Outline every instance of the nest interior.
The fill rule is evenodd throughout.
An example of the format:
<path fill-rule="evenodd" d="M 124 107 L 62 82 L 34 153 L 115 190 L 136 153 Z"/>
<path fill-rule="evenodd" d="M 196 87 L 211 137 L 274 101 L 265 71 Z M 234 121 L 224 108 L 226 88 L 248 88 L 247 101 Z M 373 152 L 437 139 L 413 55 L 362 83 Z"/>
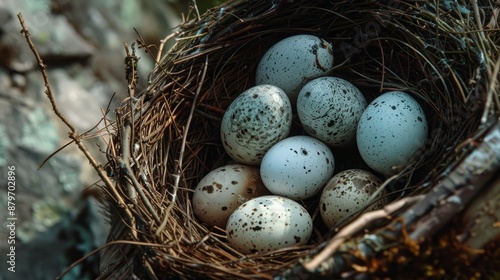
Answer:
<path fill-rule="evenodd" d="M 149 86 L 132 98 L 127 99 L 116 112 L 117 118 L 108 149 L 108 167 L 114 175 L 115 185 L 113 193 L 106 189 L 111 216 L 112 230 L 109 241 L 130 240 L 120 245 L 108 246 L 104 255 L 102 271 L 108 273 L 118 264 L 123 275 L 135 274 L 153 278 L 166 278 L 168 274 L 190 277 L 206 276 L 213 278 L 270 278 L 279 271 L 290 267 L 300 259 L 320 251 L 323 242 L 331 238 L 331 234 L 316 233 L 310 245 L 292 247 L 263 254 L 245 256 L 226 245 L 224 229 L 207 228 L 195 219 L 190 201 L 193 188 L 205 174 L 229 161 L 220 143 L 219 125 L 225 109 L 236 96 L 255 84 L 255 70 L 260 58 L 269 47 L 283 38 L 298 34 L 313 34 L 333 44 L 335 65 L 330 74 L 347 80 L 359 87 L 369 101 L 387 90 L 401 90 L 410 93 L 419 100 L 428 118 L 430 135 L 419 156 L 419 160 L 407 166 L 387 183 L 393 192 L 392 199 L 425 193 L 442 177 L 446 170 L 461 154 L 459 147 L 484 121 L 496 115 L 498 108 L 498 95 L 489 88 L 498 54 L 497 7 L 490 1 L 478 1 L 474 4 L 464 1 L 284 1 L 230 1 L 199 16 L 194 9 L 175 35 L 169 38 L 175 45 L 163 54 L 152 74 Z M 351 166 L 347 159 L 338 166 L 336 172 Z M 316 205 L 312 203 L 306 206 L 314 214 Z"/>

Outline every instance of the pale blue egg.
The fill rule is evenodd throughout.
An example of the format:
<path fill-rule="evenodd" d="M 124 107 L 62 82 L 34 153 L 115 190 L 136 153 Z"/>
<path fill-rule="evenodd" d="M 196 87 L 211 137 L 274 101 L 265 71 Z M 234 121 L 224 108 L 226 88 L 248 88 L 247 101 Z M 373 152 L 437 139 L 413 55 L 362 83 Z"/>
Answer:
<path fill-rule="evenodd" d="M 413 97 L 406 93 L 398 91 L 392 91 L 383 94 L 374 100 L 368 105 L 359 122 L 357 130 L 357 141 L 358 149 L 364 161 L 374 170 L 384 175 L 389 176 L 395 174 L 397 170 L 409 164 L 414 154 L 425 145 L 428 135 L 428 126 L 425 114 L 421 106 Z"/>
<path fill-rule="evenodd" d="M 294 136 L 285 139 L 272 146 L 270 150 L 265 154 L 260 167 L 261 176 L 265 186 L 271 193 L 297 200 L 310 198 L 319 192 L 333 175 L 335 164 L 334 157 L 328 146 L 319 140 L 309 136 Z"/>
<path fill-rule="evenodd" d="M 297 96 L 301 88 L 310 80 L 327 74 L 333 66 L 334 61 L 332 48 L 330 44 L 317 36 L 304 34 L 292 36 L 284 39 L 274 45 L 264 54 L 259 63 L 256 72 L 256 84 L 272 84 L 284 90 L 289 97 L 292 104 L 295 104 Z"/>

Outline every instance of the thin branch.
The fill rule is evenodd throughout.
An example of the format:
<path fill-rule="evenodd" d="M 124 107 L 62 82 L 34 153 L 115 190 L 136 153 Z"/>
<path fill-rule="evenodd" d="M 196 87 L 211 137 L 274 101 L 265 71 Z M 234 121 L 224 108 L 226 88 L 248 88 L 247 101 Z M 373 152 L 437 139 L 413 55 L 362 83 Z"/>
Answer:
<path fill-rule="evenodd" d="M 61 120 L 71 131 L 69 134 L 69 136 L 75 143 L 84 154 L 87 158 L 92 166 L 97 170 L 99 175 L 103 180 L 106 185 L 115 191 L 112 182 L 106 174 L 102 166 L 96 161 L 82 142 L 82 139 L 80 135 L 78 135 L 76 128 L 72 124 L 58 109 L 46 70 L 46 66 L 40 56 L 35 45 L 31 40 L 30 33 L 26 25 L 21 13 L 18 13 L 18 18 L 22 28 L 21 32 L 26 40 L 30 48 L 35 56 L 39 66 L 39 70 L 41 73 L 46 87 L 45 93 L 49 100 L 51 104 L 52 108 L 55 113 Z M 113 193 L 118 200 L 121 196 L 116 192 L 117 193 Z M 124 202 L 120 199 L 119 203 L 125 205 Z"/>
<path fill-rule="evenodd" d="M 48 156 L 38 165 L 37 170 L 39 170 L 44 166 L 46 162 L 50 160 L 51 158 L 62 150 L 64 149 L 71 144 L 72 144 L 76 141 L 73 140 L 70 140 L 70 141 L 57 149 Z"/>
<path fill-rule="evenodd" d="M 177 190 L 179 186 L 181 174 L 183 167 L 183 161 L 186 144 L 187 135 L 189 130 L 190 126 L 195 110 L 198 98 L 202 88 L 203 83 L 204 83 L 208 67 L 208 57 L 207 55 L 205 61 L 201 69 L 201 77 L 196 90 L 193 100 L 191 108 L 190 113 L 186 122 L 186 125 L 183 132 L 183 136 L 179 154 L 179 158 L 176 169 L 174 175 L 174 186 L 172 195 L 172 199 L 165 212 L 164 216 L 164 220 L 158 228 L 155 234 L 159 235 L 166 225 L 168 221 L 169 213 L 173 207 L 175 201 Z"/>
<path fill-rule="evenodd" d="M 144 192 L 131 167 L 130 160 L 132 158 L 131 151 L 133 150 L 134 126 L 134 108 L 133 104 L 135 101 L 135 90 L 138 82 L 137 69 L 137 63 L 138 59 L 135 54 L 134 45 L 131 46 L 132 51 L 131 53 L 126 43 L 124 45 L 127 55 L 125 60 L 126 68 L 126 77 L 128 81 L 129 109 L 129 119 L 125 120 L 122 140 L 121 163 L 126 171 L 126 175 L 131 179 L 133 188 L 129 188 L 128 190 L 131 196 L 132 201 L 136 203 L 135 193 L 138 193 L 142 201 L 157 224 L 162 223 L 158 215 L 152 206 L 150 201 Z"/>
<path fill-rule="evenodd" d="M 18 18 L 22 27 L 21 33 L 22 33 L 34 55 L 35 55 L 39 67 L 39 71 L 42 72 L 42 76 L 44 81 L 45 87 L 46 88 L 45 93 L 51 103 L 52 108 L 55 113 L 70 129 L 72 133 L 76 133 L 76 129 L 64 115 L 60 112 L 58 108 L 53 94 L 51 89 L 50 82 L 47 75 L 46 76 L 46 71 L 47 65 L 45 65 L 36 48 L 30 37 L 30 33 L 25 24 L 24 18 L 23 18 L 21 13 L 18 13 Z"/>
<path fill-rule="evenodd" d="M 496 94 L 495 93 L 497 87 L 499 70 L 500 70 L 500 59 L 497 59 L 497 60 L 493 69 L 493 74 L 492 74 L 490 82 L 488 86 L 487 99 L 486 103 L 485 104 L 485 108 L 481 119 L 481 123 L 484 124 L 488 121 L 488 119 L 491 108 L 490 108 L 493 100 L 493 98 L 498 108 L 499 107 L 500 109 L 500 103 L 498 95 Z"/>
<path fill-rule="evenodd" d="M 30 33 L 26 25 L 21 13 L 17 15 L 22 28 L 21 32 L 26 40 L 36 59 L 45 84 L 45 93 L 51 104 L 53 110 L 57 116 L 70 130 L 69 136 L 74 142 L 89 161 L 90 165 L 95 169 L 107 188 L 115 199 L 118 206 L 123 208 L 125 216 L 131 223 L 134 219 L 130 210 L 118 192 L 111 180 L 107 175 L 102 165 L 97 162 L 86 147 L 82 141 L 82 137 L 77 132 L 76 128 L 72 124 L 58 109 L 46 70 L 46 66 L 43 62 L 38 52 L 36 47 L 32 41 L 30 35 Z"/>
<path fill-rule="evenodd" d="M 372 224 L 378 220 L 391 218 L 397 212 L 410 206 L 421 200 L 424 196 L 415 196 L 411 197 L 407 197 L 390 204 L 379 210 L 368 212 L 362 215 L 356 220 L 345 227 L 331 239 L 323 250 L 310 261 L 304 264 L 304 267 L 309 271 L 314 271 L 321 263 L 325 261 L 336 252 L 339 247 L 349 238 L 358 233 L 367 227 L 367 225 Z"/>

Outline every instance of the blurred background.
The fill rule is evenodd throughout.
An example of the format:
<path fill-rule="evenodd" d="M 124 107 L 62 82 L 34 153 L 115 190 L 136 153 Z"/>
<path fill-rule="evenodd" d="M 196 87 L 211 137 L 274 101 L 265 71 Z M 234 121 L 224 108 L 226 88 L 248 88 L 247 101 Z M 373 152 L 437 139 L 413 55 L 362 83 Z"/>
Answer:
<path fill-rule="evenodd" d="M 55 154 L 39 171 L 39 164 L 57 149 L 68 142 L 68 128 L 56 117 L 44 92 L 44 84 L 33 55 L 21 34 L 17 14 L 21 12 L 40 54 L 45 62 L 58 107 L 77 128 L 81 134 L 95 126 L 102 117 L 103 110 L 110 104 L 112 111 L 126 96 L 126 84 L 124 66 L 125 53 L 123 43 L 131 44 L 139 36 L 133 31 L 134 27 L 148 44 L 159 45 L 159 41 L 170 34 L 190 10 L 190 0 L 111 0 L 107 1 L 93 0 L 1 0 L 0 5 L 0 182 L 0 250 L 1 254 L 0 279 L 54 279 L 72 263 L 105 243 L 109 228 L 101 206 L 95 197 L 95 186 L 100 182 L 88 161 L 74 144 Z M 8 235 L 7 220 L 7 166 L 16 166 L 15 212 L 16 224 L 16 272 L 12 273 L 7 270 Z M 98 274 L 99 256 L 95 255 L 72 269 L 63 279 L 94 279 Z M 154 61 L 142 50 L 138 50 L 140 78 L 143 87 Z M 104 165 L 105 157 L 99 146 L 105 151 L 105 145 L 100 137 L 93 137 L 85 142 L 95 157 Z M 197 3 L 201 13 L 223 1 L 201 1 Z M 111 111 L 108 117 L 113 120 L 115 114 Z M 114 92 L 115 98 L 110 102 Z"/>

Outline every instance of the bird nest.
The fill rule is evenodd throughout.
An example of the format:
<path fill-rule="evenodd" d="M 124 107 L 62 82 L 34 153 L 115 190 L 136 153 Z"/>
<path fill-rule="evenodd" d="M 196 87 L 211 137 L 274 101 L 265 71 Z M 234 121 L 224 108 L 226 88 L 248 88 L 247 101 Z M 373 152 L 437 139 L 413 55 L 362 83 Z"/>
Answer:
<path fill-rule="evenodd" d="M 139 92 L 136 88 L 137 77 L 135 73 L 137 58 L 132 52 L 126 58 L 129 96 L 116 111 L 116 122 L 109 125 L 107 176 L 114 180 L 103 188 L 112 226 L 108 242 L 102 253 L 101 270 L 103 278 L 124 279 L 134 275 L 141 279 L 209 278 L 222 279 L 316 279 L 324 275 L 327 279 L 368 275 L 373 277 L 418 275 L 438 278 L 460 273 L 472 277 L 493 275 L 498 267 L 499 200 L 491 200 L 498 192 L 500 184 L 494 180 L 500 164 L 499 91 L 497 83 L 499 66 L 498 5 L 493 1 L 296 1 L 233 0 L 199 15 L 195 6 L 177 32 L 161 43 L 175 43 L 168 51 L 160 50 L 155 68 L 150 75 L 147 88 Z M 219 133 L 221 119 L 228 105 L 243 91 L 254 85 L 257 64 L 267 49 L 280 40 L 296 34 L 313 34 L 333 44 L 335 64 L 330 74 L 348 80 L 362 90 L 370 101 L 387 90 L 402 90 L 418 98 L 429 120 L 429 136 L 416 161 L 399 169 L 397 175 L 386 178 L 382 186 L 390 191 L 391 203 L 381 210 L 356 215 L 330 232 L 322 227 L 315 199 L 301 202 L 315 219 L 315 229 L 310 243 L 269 252 L 245 255 L 228 246 L 224 229 L 204 226 L 194 217 L 191 202 L 193 190 L 201 178 L 215 168 L 227 163 L 229 158 L 222 147 Z M 488 211 L 496 214 L 481 231 L 476 228 L 479 223 L 470 222 Z M 336 172 L 353 166 L 351 162 L 339 160 Z M 297 121 L 294 128 L 300 134 L 300 127 Z M 484 206 L 474 208 L 478 201 Z"/>

